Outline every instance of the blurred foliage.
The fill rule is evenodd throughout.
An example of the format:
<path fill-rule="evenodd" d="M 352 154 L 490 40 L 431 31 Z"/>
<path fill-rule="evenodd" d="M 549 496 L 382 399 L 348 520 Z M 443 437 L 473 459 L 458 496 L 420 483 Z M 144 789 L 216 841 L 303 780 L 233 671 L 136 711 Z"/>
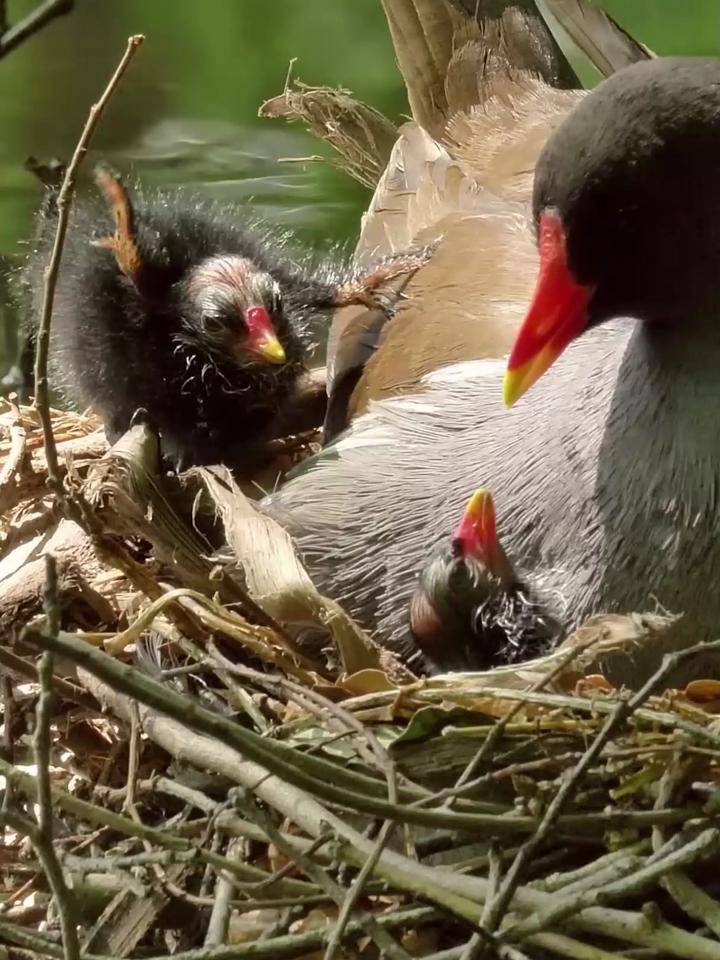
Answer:
<path fill-rule="evenodd" d="M 330 153 L 298 126 L 256 119 L 258 103 L 282 90 L 291 58 L 296 58 L 295 73 L 307 82 L 343 85 L 396 119 L 406 109 L 404 91 L 396 69 L 379 0 L 76 0 L 76 10 L 55 22 L 0 64 L 0 252 L 12 254 L 29 234 L 39 191 L 22 166 L 26 155 L 68 157 L 92 101 L 103 86 L 130 33 L 144 32 L 148 39 L 109 110 L 95 140 L 94 156 L 103 155 L 122 171 L 133 170 L 152 183 L 180 183 L 232 199 L 248 199 L 316 244 L 353 238 L 367 192 L 327 163 L 278 163 L 279 159 Z M 720 53 L 720 3 L 716 0 L 607 0 L 604 6 L 628 28 L 659 53 Z M 9 0 L 9 15 L 14 22 L 31 8 L 36 0 Z"/>
<path fill-rule="evenodd" d="M 346 237 L 353 229 L 366 192 L 328 164 L 277 164 L 278 158 L 330 154 L 300 128 L 255 118 L 260 101 L 281 91 L 293 57 L 297 75 L 309 82 L 329 81 L 349 88 L 389 113 L 397 116 L 405 106 L 403 86 L 397 72 L 378 0 L 102 0 L 77 0 L 74 12 L 46 28 L 0 64 L 0 252 L 13 252 L 19 240 L 29 235 L 38 190 L 22 166 L 25 156 L 69 155 L 93 99 L 98 96 L 130 33 L 145 32 L 148 40 L 110 107 L 94 141 L 94 154 L 106 157 L 122 170 L 133 169 L 145 179 L 161 183 L 178 182 L 236 199 L 251 198 L 313 239 Z M 10 16 L 15 21 L 34 4 L 10 0 Z"/>

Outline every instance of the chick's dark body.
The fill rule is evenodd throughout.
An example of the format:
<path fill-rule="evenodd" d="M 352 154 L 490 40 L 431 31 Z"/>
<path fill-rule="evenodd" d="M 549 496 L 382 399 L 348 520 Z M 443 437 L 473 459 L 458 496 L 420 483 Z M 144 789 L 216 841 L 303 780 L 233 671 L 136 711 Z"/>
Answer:
<path fill-rule="evenodd" d="M 332 288 L 330 282 L 310 280 L 301 267 L 290 267 L 284 239 L 248 223 L 245 211 L 193 200 L 181 193 L 134 195 L 133 202 L 137 246 L 143 264 L 141 285 L 121 271 L 111 251 L 93 244 L 93 239 L 109 232 L 111 218 L 101 202 L 80 204 L 72 219 L 56 288 L 51 337 L 51 370 L 54 382 L 77 407 L 92 407 L 102 417 L 111 442 L 126 430 L 138 409 L 144 409 L 152 425 L 160 432 L 163 452 L 172 462 L 183 465 L 224 462 L 234 466 L 249 465 L 271 435 L 280 411 L 291 401 L 317 314 Z M 242 257 L 276 281 L 283 296 L 269 316 L 285 354 L 285 363 L 273 364 L 247 358 L 240 362 L 221 351 L 209 349 L 184 308 L 183 287 L 194 267 L 214 257 Z M 25 273 L 34 317 L 39 316 L 43 285 L 42 277 L 55 227 L 54 217 L 46 215 L 40 242 Z"/>

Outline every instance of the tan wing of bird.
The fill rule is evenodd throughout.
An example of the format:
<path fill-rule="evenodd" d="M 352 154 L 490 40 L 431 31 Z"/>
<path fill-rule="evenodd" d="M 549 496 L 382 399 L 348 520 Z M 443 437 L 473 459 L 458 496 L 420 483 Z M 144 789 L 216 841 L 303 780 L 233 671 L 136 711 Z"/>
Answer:
<path fill-rule="evenodd" d="M 359 263 L 396 253 L 416 244 L 438 243 L 434 257 L 403 285 L 403 298 L 389 323 L 380 312 L 361 309 L 342 311 L 334 319 L 328 348 L 331 408 L 345 402 L 347 422 L 366 409 L 368 401 L 414 389 L 423 375 L 449 362 L 503 356 L 510 346 L 521 312 L 529 299 L 536 270 L 536 252 L 528 219 L 530 190 L 535 160 L 550 129 L 578 98 L 577 92 L 555 90 L 533 79 L 515 83 L 511 96 L 494 99 L 481 108 L 456 116 L 447 129 L 447 147 L 435 141 L 415 123 L 405 125 L 365 217 L 356 256 Z M 342 398 L 343 387 L 353 382 L 352 395 Z M 328 434 L 345 425 L 340 417 Z"/>
<path fill-rule="evenodd" d="M 534 165 L 546 138 L 583 93 L 558 87 L 572 81 L 572 73 L 536 12 L 512 6 L 493 18 L 483 19 L 484 2 L 460 0 L 382 0 L 416 122 L 405 124 L 365 216 L 355 256 L 359 266 L 419 244 L 438 243 L 434 256 L 415 275 L 394 285 L 403 295 L 390 321 L 380 309 L 348 308 L 335 315 L 328 344 L 328 389 L 330 396 L 325 439 L 330 439 L 374 399 L 414 390 L 423 375 L 447 363 L 505 355 L 531 293 L 537 259 L 529 219 Z M 644 55 L 607 17 L 602 22 L 604 36 L 586 26 L 587 44 L 605 50 L 612 40 L 614 58 Z M 576 16 L 586 4 L 577 0 Z"/>

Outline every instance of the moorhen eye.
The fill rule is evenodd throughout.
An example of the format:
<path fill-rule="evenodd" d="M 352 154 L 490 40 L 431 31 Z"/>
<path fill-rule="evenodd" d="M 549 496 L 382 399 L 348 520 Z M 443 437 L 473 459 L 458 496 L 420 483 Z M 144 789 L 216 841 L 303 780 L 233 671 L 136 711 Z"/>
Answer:
<path fill-rule="evenodd" d="M 204 328 L 209 334 L 214 335 L 224 332 L 227 328 L 227 324 L 225 319 L 216 314 L 210 313 L 202 315 L 202 323 Z"/>

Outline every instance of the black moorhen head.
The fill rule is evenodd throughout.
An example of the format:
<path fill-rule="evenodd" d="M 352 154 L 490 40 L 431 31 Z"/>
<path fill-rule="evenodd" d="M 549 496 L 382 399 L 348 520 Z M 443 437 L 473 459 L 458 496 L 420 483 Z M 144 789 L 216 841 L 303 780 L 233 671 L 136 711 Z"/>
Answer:
<path fill-rule="evenodd" d="M 51 340 L 51 365 L 57 381 L 75 404 L 92 407 L 102 418 L 111 443 L 129 427 L 138 409 L 160 433 L 163 455 L 177 468 L 221 462 L 244 470 L 261 459 L 266 444 L 290 419 L 308 346 L 318 334 L 317 323 L 322 313 L 349 303 L 376 304 L 375 288 L 401 272 L 414 269 L 429 257 L 429 249 L 376 264 L 361 277 L 330 264 L 312 264 L 292 258 L 284 237 L 274 236 L 263 224 L 250 222 L 245 211 L 196 200 L 182 192 L 130 194 L 117 175 L 101 167 L 95 177 L 116 222 L 113 235 L 98 235 L 98 225 L 108 214 L 91 203 L 81 203 L 75 211 L 56 289 Z M 26 275 L 34 297 L 34 316 L 39 316 L 43 270 L 54 229 L 54 219 L 45 213 L 40 241 Z"/>
<path fill-rule="evenodd" d="M 720 135 L 720 59 L 678 58 L 647 60 L 618 72 L 580 102 L 545 144 L 536 168 L 533 203 L 541 264 L 534 297 L 510 356 L 504 386 L 504 400 L 511 406 L 545 371 L 576 336 L 603 321 L 623 316 L 646 321 L 661 335 L 661 327 L 687 326 L 687 333 L 715 320 L 720 301 L 720 213 L 717 189 L 717 152 Z"/>
<path fill-rule="evenodd" d="M 509 664 L 543 655 L 559 635 L 559 625 L 543 615 L 538 605 L 516 576 L 497 537 L 495 512 L 491 493 L 481 487 L 473 493 L 449 543 L 434 556 L 422 572 L 410 604 L 409 618 L 412 637 L 424 656 L 429 673 L 489 669 L 500 664 Z"/>

